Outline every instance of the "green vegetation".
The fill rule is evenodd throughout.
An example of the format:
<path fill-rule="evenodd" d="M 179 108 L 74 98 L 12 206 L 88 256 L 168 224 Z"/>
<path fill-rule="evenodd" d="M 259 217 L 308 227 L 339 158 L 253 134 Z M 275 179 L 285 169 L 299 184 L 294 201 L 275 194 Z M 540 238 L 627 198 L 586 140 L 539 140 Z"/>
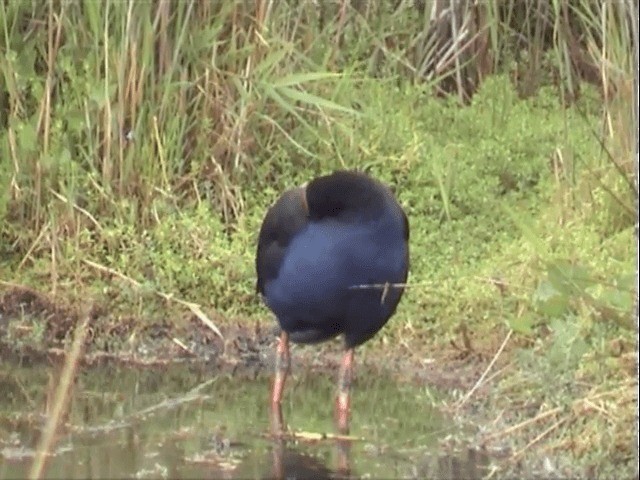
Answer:
<path fill-rule="evenodd" d="M 135 315 L 139 329 L 160 316 L 180 324 L 186 305 L 166 300 L 172 297 L 199 305 L 221 325 L 227 318 L 251 322 L 268 317 L 254 292 L 253 260 L 257 231 L 265 209 L 281 190 L 336 168 L 363 168 L 393 185 L 410 218 L 412 268 L 407 293 L 392 324 L 365 351 L 398 341 L 423 346 L 425 356 L 452 343 L 491 357 L 510 330 L 507 367 L 492 382 L 487 411 L 503 412 L 504 429 L 541 414 L 541 419 L 508 435 L 520 455 L 535 457 L 565 451 L 574 468 L 633 474 L 632 424 L 636 402 L 636 231 L 637 181 L 633 173 L 637 123 L 633 83 L 637 59 L 634 2 L 492 1 L 440 15 L 441 6 L 384 2 L 248 2 L 25 2 L 17 0 L 0 3 L 0 277 L 3 286 L 28 285 L 72 306 L 94 298 L 117 320 L 122 315 Z"/>

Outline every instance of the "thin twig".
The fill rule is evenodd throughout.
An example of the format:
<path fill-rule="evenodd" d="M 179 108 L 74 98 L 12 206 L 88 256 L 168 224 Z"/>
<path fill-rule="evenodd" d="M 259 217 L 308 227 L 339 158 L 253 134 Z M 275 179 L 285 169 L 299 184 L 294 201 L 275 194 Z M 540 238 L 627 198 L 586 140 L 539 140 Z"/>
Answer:
<path fill-rule="evenodd" d="M 49 189 L 50 193 L 51 193 L 57 198 L 64 203 L 71 206 L 72 208 L 76 210 L 90 220 L 93 224 L 99 231 L 103 231 L 102 227 L 95 217 L 87 210 L 70 201 L 69 199 L 61 194 L 50 188 Z"/>
<path fill-rule="evenodd" d="M 556 422 L 548 428 L 542 432 L 533 439 L 524 447 L 512 455 L 509 460 L 512 462 L 517 460 L 520 457 L 531 447 L 537 443 L 569 419 L 568 415 L 567 417 L 562 418 Z"/>
<path fill-rule="evenodd" d="M 105 433 L 131 426 L 133 423 L 151 414 L 154 414 L 161 410 L 168 410 L 176 408 L 182 405 L 196 401 L 203 401 L 211 398 L 210 395 L 203 394 L 200 392 L 218 380 L 213 378 L 200 383 L 184 395 L 176 398 L 165 399 L 158 403 L 151 406 L 128 415 L 125 419 L 114 421 L 113 420 L 108 423 L 99 425 L 84 427 L 70 427 L 77 434 L 86 434 Z"/>
<path fill-rule="evenodd" d="M 21 270 L 24 265 L 31 257 L 31 255 L 38 245 L 50 227 L 51 224 L 49 220 L 43 227 L 38 234 L 35 240 L 34 240 L 15 270 Z"/>
<path fill-rule="evenodd" d="M 311 432 L 300 431 L 296 432 L 282 433 L 281 438 L 288 438 L 292 440 L 309 441 L 336 440 L 349 441 L 364 441 L 366 438 L 348 435 L 329 433 Z M 269 438 L 272 434 L 267 434 Z"/>
<path fill-rule="evenodd" d="M 67 357 L 55 395 L 52 412 L 48 417 L 36 453 L 35 459 L 29 474 L 29 479 L 37 479 L 41 477 L 44 469 L 45 460 L 49 455 L 55 440 L 55 435 L 59 426 L 62 417 L 67 407 L 70 395 L 70 390 L 73 383 L 87 332 L 90 319 L 89 309 L 84 314 L 84 319 L 81 325 L 76 329 L 73 343 Z"/>
<path fill-rule="evenodd" d="M 199 305 L 195 303 L 186 301 L 175 297 L 171 294 L 167 294 L 157 290 L 152 290 L 155 294 L 168 301 L 172 301 L 185 306 L 209 328 L 222 339 L 224 339 L 224 337 L 219 329 L 208 317 L 201 309 Z M 142 284 L 136 280 L 116 270 L 94 262 L 89 260 L 83 259 L 83 262 L 89 266 L 98 270 L 108 273 L 128 282 L 136 287 L 141 288 Z"/>
<path fill-rule="evenodd" d="M 175 338 L 172 338 L 173 343 L 174 343 L 184 351 L 190 354 L 191 355 L 195 356 L 195 353 L 186 345 L 180 340 L 179 339 L 174 337 Z"/>
<path fill-rule="evenodd" d="M 485 442 L 506 436 L 514 432 L 532 424 L 536 423 L 549 417 L 557 414 L 563 411 L 563 407 L 556 407 L 541 413 L 535 417 L 528 419 L 517 424 L 500 431 L 488 436 L 483 439 Z"/>
<path fill-rule="evenodd" d="M 457 407 L 458 409 L 462 407 L 469 399 L 473 394 L 480 386 L 487 375 L 501 354 L 509 340 L 513 332 L 514 331 L 510 329 L 502 343 L 500 347 L 487 367 L 481 376 L 476 383 L 472 388 L 458 404 Z"/>
<path fill-rule="evenodd" d="M 497 370 L 490 376 L 484 381 L 487 383 L 489 383 L 498 376 L 506 371 L 506 370 L 514 365 L 514 362 L 510 362 Z"/>
<path fill-rule="evenodd" d="M 365 284 L 353 285 L 348 288 L 352 290 L 361 289 L 379 289 L 387 292 L 389 288 L 401 288 L 414 287 L 419 285 L 414 284 L 398 283 L 384 283 L 380 284 Z"/>
<path fill-rule="evenodd" d="M 484 437 L 485 442 L 506 436 L 516 431 L 562 412 L 566 407 L 559 406 L 545 411 L 535 417 L 523 421 L 517 424 L 500 431 Z M 593 404 L 593 401 L 605 397 L 619 394 L 619 391 L 637 383 L 636 379 L 624 383 L 614 389 L 592 395 L 593 396 L 578 399 L 572 402 L 571 408 L 575 409 L 579 406 L 585 406 L 588 411 L 595 410 L 605 414 L 602 409 Z"/>

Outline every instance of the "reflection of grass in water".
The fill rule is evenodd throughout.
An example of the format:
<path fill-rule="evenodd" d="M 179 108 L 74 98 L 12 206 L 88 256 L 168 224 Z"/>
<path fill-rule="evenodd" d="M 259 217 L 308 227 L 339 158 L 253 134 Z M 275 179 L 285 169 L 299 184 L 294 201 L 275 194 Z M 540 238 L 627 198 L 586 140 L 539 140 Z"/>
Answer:
<path fill-rule="evenodd" d="M 149 417 L 149 428 L 163 430 L 170 421 L 174 426 L 192 424 L 195 420 L 198 429 L 224 429 L 230 434 L 261 433 L 268 428 L 269 375 L 261 375 L 256 378 L 222 376 L 214 377 L 203 371 L 182 366 L 170 366 L 162 371 L 130 369 L 125 367 L 92 369 L 80 373 L 72 401 L 69 422 L 75 425 L 95 425 L 119 419 Z M 352 405 L 352 433 L 371 441 L 396 442 L 418 437 L 426 443 L 441 426 L 441 422 L 431 406 L 432 399 L 425 390 L 407 385 L 399 385 L 379 374 L 363 370 L 354 383 Z M 294 431 L 332 432 L 335 389 L 335 376 L 328 372 L 300 371 L 288 378 L 283 405 L 285 420 Z M 23 407 L 36 407 L 44 404 L 43 387 L 47 380 L 40 369 L 12 368 L 10 373 L 26 397 L 7 394 L 0 399 L 0 412 L 13 413 Z"/>
<path fill-rule="evenodd" d="M 424 443 L 432 443 L 434 430 L 440 429 L 441 421 L 433 410 L 429 396 L 423 390 L 407 385 L 399 385 L 378 374 L 362 371 L 354 384 L 353 391 L 351 419 L 351 433 L 368 441 L 390 443 L 405 442 L 410 439 Z M 324 372 L 311 372 L 301 374 L 290 383 L 290 387 L 284 402 L 284 414 L 290 426 L 295 430 L 303 430 L 323 432 L 334 430 L 332 425 L 335 390 L 335 376 Z"/>
<path fill-rule="evenodd" d="M 399 468 L 415 459 L 396 457 L 394 452 L 408 448 L 422 456 L 433 446 L 437 436 L 443 431 L 442 420 L 433 408 L 431 398 L 424 389 L 394 383 L 388 377 L 362 370 L 354 384 L 351 420 L 351 434 L 364 440 L 354 442 L 351 455 L 352 467 L 358 474 L 370 473 L 376 478 L 396 478 L 400 472 Z M 335 376 L 328 372 L 299 371 L 288 380 L 283 403 L 283 414 L 287 425 L 294 432 L 332 433 L 335 389 Z M 253 382 L 228 385 L 228 392 L 236 391 L 239 395 L 229 394 L 229 400 L 238 399 L 238 404 L 225 412 L 229 430 L 247 433 L 256 433 L 256 427 L 266 432 L 268 408 L 268 377 L 264 376 Z M 290 442 L 289 445 L 298 450 L 321 457 L 329 467 L 334 466 L 336 452 L 333 441 L 326 440 L 318 442 Z M 264 443 L 258 442 L 251 456 L 257 462 L 264 447 Z M 256 426 L 250 425 L 246 418 L 256 413 Z"/>
<path fill-rule="evenodd" d="M 212 447 L 211 439 L 216 438 L 245 444 L 235 452 L 250 461 L 263 462 L 264 455 L 268 455 L 270 444 L 259 437 L 268 431 L 269 375 L 262 375 L 257 378 L 219 376 L 214 378 L 206 372 L 181 366 L 171 366 L 162 371 L 115 368 L 90 369 L 81 373 L 71 403 L 69 422 L 77 455 L 95 448 L 103 450 L 100 455 L 115 457 L 135 448 L 139 455 L 157 450 L 160 443 L 179 442 L 181 457 L 193 456 Z M 365 439 L 353 446 L 354 468 L 365 471 L 376 466 L 371 462 L 369 446 L 374 445 L 376 451 L 408 446 L 415 447 L 431 445 L 442 423 L 432 409 L 429 397 L 423 390 L 406 385 L 397 385 L 386 377 L 362 370 L 354 386 L 352 409 L 352 434 Z M 333 410 L 336 378 L 329 372 L 298 371 L 288 382 L 283 408 L 286 421 L 293 431 L 333 432 Z M 10 371 L 32 398 L 32 404 L 4 398 L 0 401 L 0 410 L 14 414 L 21 405 L 30 411 L 44 404 L 44 397 L 36 395 L 46 383 L 46 376 L 36 369 L 17 368 Z M 333 442 L 328 441 L 315 445 L 307 445 L 302 448 L 330 460 L 333 454 Z M 385 464 L 386 460 L 376 454 L 376 463 Z"/>
<path fill-rule="evenodd" d="M 353 443 L 351 459 L 352 467 L 357 474 L 371 474 L 375 478 L 395 478 L 401 473 L 402 465 L 407 465 L 410 459 L 406 457 L 406 462 L 401 461 L 404 456 L 396 457 L 394 452 L 407 449 L 424 455 L 434 444 L 443 427 L 443 421 L 433 407 L 431 399 L 426 391 L 412 386 L 393 383 L 390 379 L 375 373 L 362 371 L 354 385 L 351 418 L 351 434 L 364 440 Z M 285 420 L 294 431 L 332 432 L 335 388 L 335 376 L 324 372 L 302 373 L 292 381 L 283 405 Z M 325 442 L 319 447 L 313 447 L 314 453 L 324 453 L 325 458 L 332 458 L 335 454 L 332 442 Z"/>

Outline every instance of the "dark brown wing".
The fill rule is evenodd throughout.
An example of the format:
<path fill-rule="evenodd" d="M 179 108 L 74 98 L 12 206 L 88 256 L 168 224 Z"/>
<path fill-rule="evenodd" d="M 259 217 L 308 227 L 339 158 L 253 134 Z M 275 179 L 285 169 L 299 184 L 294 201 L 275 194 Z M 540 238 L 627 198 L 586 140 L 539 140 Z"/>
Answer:
<path fill-rule="evenodd" d="M 263 221 L 259 234 L 256 261 L 257 283 L 256 288 L 259 293 L 264 294 L 264 286 L 267 281 L 277 277 L 281 265 L 285 256 L 287 247 L 295 235 L 308 223 L 308 211 L 305 187 L 300 187 L 285 192 L 268 211 Z"/>

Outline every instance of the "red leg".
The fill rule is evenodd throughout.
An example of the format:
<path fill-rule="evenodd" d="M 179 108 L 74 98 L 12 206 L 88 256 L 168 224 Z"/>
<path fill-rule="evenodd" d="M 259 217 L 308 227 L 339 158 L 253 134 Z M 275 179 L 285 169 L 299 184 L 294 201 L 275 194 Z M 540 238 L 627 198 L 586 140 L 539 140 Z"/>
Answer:
<path fill-rule="evenodd" d="M 281 433 L 283 428 L 283 420 L 281 407 L 281 403 L 285 384 L 290 368 L 289 338 L 288 333 L 282 331 L 280 335 L 276 352 L 274 381 L 272 386 L 271 401 L 272 429 L 274 434 Z"/>
<path fill-rule="evenodd" d="M 338 391 L 335 408 L 337 427 L 340 434 L 349 434 L 350 390 L 353 374 L 354 349 L 350 348 L 344 354 L 341 366 L 338 384 Z"/>
<path fill-rule="evenodd" d="M 351 478 L 351 470 L 350 466 L 351 454 L 351 440 L 337 440 L 336 444 L 337 456 L 337 461 L 336 470 L 340 477 L 341 478 Z"/>
<path fill-rule="evenodd" d="M 274 443 L 272 454 L 272 479 L 285 479 L 284 457 L 285 453 L 285 446 L 283 438 L 278 438 Z"/>

